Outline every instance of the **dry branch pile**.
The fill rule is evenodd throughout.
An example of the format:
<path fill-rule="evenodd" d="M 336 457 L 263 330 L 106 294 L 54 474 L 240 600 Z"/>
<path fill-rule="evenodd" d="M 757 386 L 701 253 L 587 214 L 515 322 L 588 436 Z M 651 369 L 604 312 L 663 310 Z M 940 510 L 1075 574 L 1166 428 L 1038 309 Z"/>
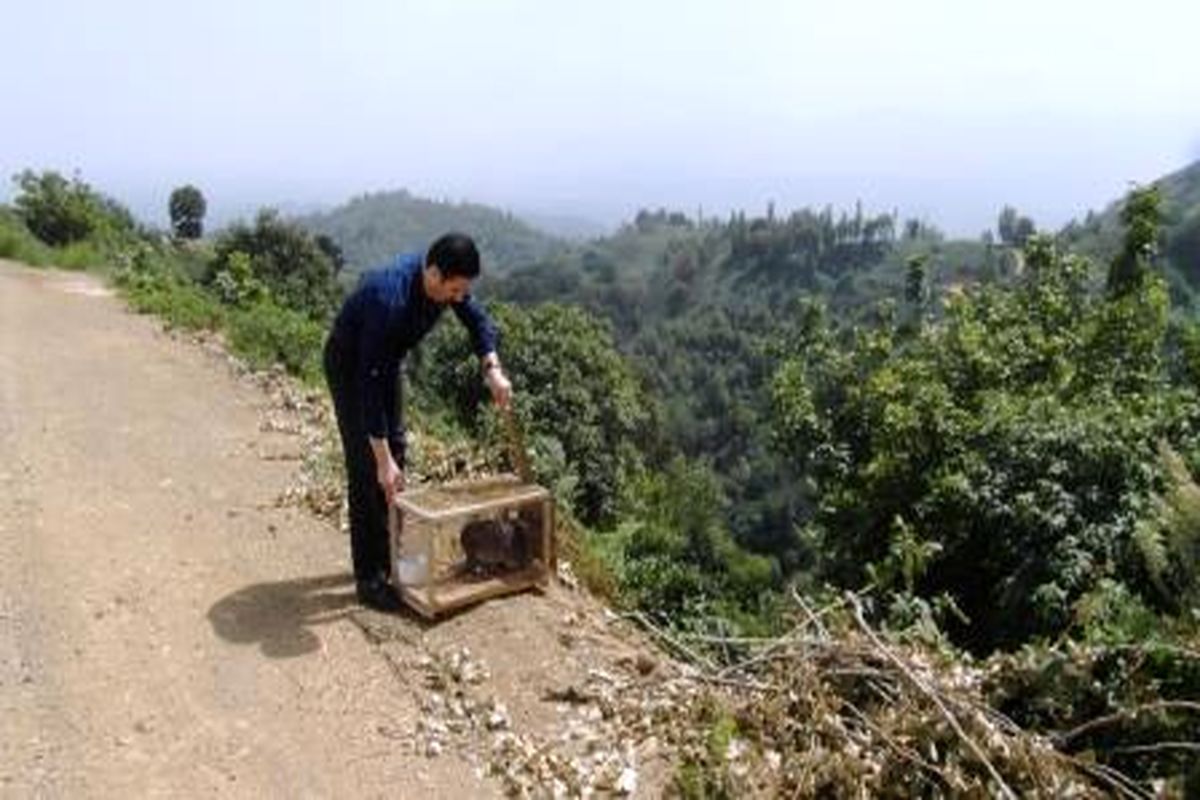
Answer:
<path fill-rule="evenodd" d="M 889 641 L 867 623 L 859 597 L 848 593 L 837 603 L 816 612 L 796 596 L 801 607 L 795 627 L 783 637 L 759 639 L 668 633 L 641 615 L 630 615 L 696 669 L 694 683 L 707 686 L 707 699 L 683 705 L 690 716 L 676 720 L 674 735 L 684 767 L 679 784 L 684 793 L 708 796 L 861 797 L 963 796 L 970 797 L 1150 797 L 1146 788 L 1112 768 L 1060 751 L 1052 738 L 1029 732 L 992 708 L 984 701 L 988 669 L 926 647 Z"/>

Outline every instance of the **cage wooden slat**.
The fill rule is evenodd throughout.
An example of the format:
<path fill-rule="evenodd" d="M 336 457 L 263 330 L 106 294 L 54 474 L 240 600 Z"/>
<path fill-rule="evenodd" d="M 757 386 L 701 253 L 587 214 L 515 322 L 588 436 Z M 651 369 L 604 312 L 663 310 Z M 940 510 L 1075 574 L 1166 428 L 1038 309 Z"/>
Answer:
<path fill-rule="evenodd" d="M 407 603 L 423 616 L 432 619 L 446 612 L 493 598 L 522 591 L 535 587 L 545 587 L 550 579 L 545 564 L 536 561 L 524 570 L 477 579 L 447 581 L 421 587 L 402 587 L 401 592 Z"/>
<path fill-rule="evenodd" d="M 389 514 L 389 548 L 393 563 L 392 581 L 405 601 L 420 614 L 428 618 L 494 597 L 548 584 L 556 568 L 553 498 L 543 487 L 521 481 L 514 476 L 501 477 L 426 487 L 400 494 Z M 460 538 L 463 525 L 474 520 L 493 518 L 511 514 L 537 527 L 523 529 L 530 563 L 522 568 L 481 574 L 461 570 L 463 553 Z M 412 546 L 426 558 L 429 580 L 421 586 L 403 585 L 395 567 L 405 532 L 423 539 Z"/>

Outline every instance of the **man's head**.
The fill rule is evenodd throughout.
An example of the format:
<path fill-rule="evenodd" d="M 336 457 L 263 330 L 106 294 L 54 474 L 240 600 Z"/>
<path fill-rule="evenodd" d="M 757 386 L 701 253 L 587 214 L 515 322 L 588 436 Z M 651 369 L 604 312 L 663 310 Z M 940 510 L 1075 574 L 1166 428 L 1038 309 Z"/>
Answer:
<path fill-rule="evenodd" d="M 470 284 L 480 273 L 480 257 L 475 244 L 470 237 L 460 233 L 449 233 L 436 240 L 430 247 L 426 255 L 423 280 L 426 295 L 435 302 L 444 304 L 461 302 L 469 292 Z"/>

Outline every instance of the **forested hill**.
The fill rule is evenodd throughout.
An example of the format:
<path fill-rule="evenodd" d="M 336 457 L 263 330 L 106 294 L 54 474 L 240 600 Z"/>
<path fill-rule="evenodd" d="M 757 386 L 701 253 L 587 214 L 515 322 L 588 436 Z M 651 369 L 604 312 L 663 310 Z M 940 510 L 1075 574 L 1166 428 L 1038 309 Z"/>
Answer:
<path fill-rule="evenodd" d="M 524 304 L 563 302 L 581 305 L 611 322 L 618 346 L 629 357 L 659 405 L 665 437 L 686 456 L 707 463 L 728 500 L 726 520 L 739 544 L 779 559 L 786 571 L 803 560 L 794 522 L 808 516 L 810 500 L 800 482 L 780 480 L 788 471 L 772 441 L 772 383 L 790 342 L 804 338 L 813 313 L 824 306 L 849 330 L 856 323 L 860 330 L 918 325 L 922 315 L 940 316 L 943 296 L 974 286 L 1011 285 L 1023 275 L 1023 249 L 1036 229 L 1035 223 L 1006 208 L 999 215 L 994 231 L 974 240 L 949 240 L 925 221 L 856 208 L 838 211 L 826 207 L 748 217 L 740 213 L 724 219 L 700 219 L 668 210 L 644 210 L 612 236 L 577 245 L 488 282 L 485 295 Z M 1159 180 L 1165 202 L 1165 251 L 1174 263 L 1195 265 L 1188 273 L 1177 266 L 1172 284 L 1176 297 L 1188 294 L 1181 274 L 1200 277 L 1200 166 Z M 1092 281 L 1101 281 L 1126 232 L 1115 204 L 1103 218 L 1094 214 L 1090 226 L 1111 231 L 1112 245 L 1093 249 Z"/>
<path fill-rule="evenodd" d="M 524 305 L 551 302 L 577 303 L 611 322 L 618 346 L 631 360 L 659 403 L 667 439 L 685 455 L 707 461 L 729 500 L 729 521 L 739 543 L 789 560 L 793 514 L 803 501 L 796 486 L 778 480 L 783 468 L 769 446 L 769 383 L 777 365 L 777 354 L 796 318 L 796 305 L 815 298 L 850 315 L 869 315 L 878 301 L 903 297 L 912 261 L 920 265 L 928 291 L 973 280 L 997 268 L 1003 252 L 978 241 L 947 241 L 935 228 L 920 220 L 855 208 L 837 211 L 829 207 L 780 213 L 770 206 L 763 215 L 699 219 L 670 209 L 644 210 L 612 236 L 578 245 L 489 282 L 480 293 Z"/>
<path fill-rule="evenodd" d="M 740 212 L 723 219 L 699 219 L 667 209 L 645 210 L 611 236 L 591 240 L 514 270 L 490 287 L 492 293 L 516 302 L 564 301 L 578 303 L 613 320 L 620 334 L 634 334 L 647 325 L 709 307 L 740 311 L 781 308 L 798 296 L 819 296 L 838 308 L 863 308 L 903 290 L 908 261 L 919 256 L 934 283 L 957 284 L 994 273 L 1000 266 L 1000 248 L 980 240 L 949 240 L 924 220 L 901 218 L 897 212 L 871 213 L 858 206 L 852 209 L 803 208 L 781 216 L 770 206 L 764 216 L 750 216 Z"/>
<path fill-rule="evenodd" d="M 386 261 L 398 252 L 424 249 L 437 236 L 449 230 L 461 230 L 474 236 L 489 268 L 501 274 L 518 265 L 539 261 L 564 246 L 561 241 L 536 229 L 510 213 L 483 204 L 436 201 L 417 197 L 404 190 L 363 194 L 330 211 L 301 217 L 296 221 L 314 233 L 329 236 L 343 251 L 349 271 L 359 271 Z"/>
<path fill-rule="evenodd" d="M 1173 274 L 1176 299 L 1195 305 L 1195 295 L 1200 289 L 1200 160 L 1154 182 L 1163 199 L 1163 251 L 1169 271 Z M 1103 261 L 1113 258 L 1120 248 L 1123 230 L 1119 215 L 1125 201 L 1117 199 L 1100 212 L 1089 212 L 1082 221 L 1073 221 L 1064 228 L 1062 236 L 1072 249 Z"/>

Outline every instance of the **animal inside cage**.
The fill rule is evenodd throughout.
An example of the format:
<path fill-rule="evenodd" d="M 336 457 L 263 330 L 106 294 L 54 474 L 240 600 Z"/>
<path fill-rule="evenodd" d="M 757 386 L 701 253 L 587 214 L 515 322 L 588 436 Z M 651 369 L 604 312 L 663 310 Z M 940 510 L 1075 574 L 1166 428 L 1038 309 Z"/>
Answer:
<path fill-rule="evenodd" d="M 546 489 L 511 476 L 418 488 L 398 495 L 388 517 L 392 583 L 411 607 L 427 618 L 496 596 L 547 585 L 555 568 L 553 500 Z"/>

